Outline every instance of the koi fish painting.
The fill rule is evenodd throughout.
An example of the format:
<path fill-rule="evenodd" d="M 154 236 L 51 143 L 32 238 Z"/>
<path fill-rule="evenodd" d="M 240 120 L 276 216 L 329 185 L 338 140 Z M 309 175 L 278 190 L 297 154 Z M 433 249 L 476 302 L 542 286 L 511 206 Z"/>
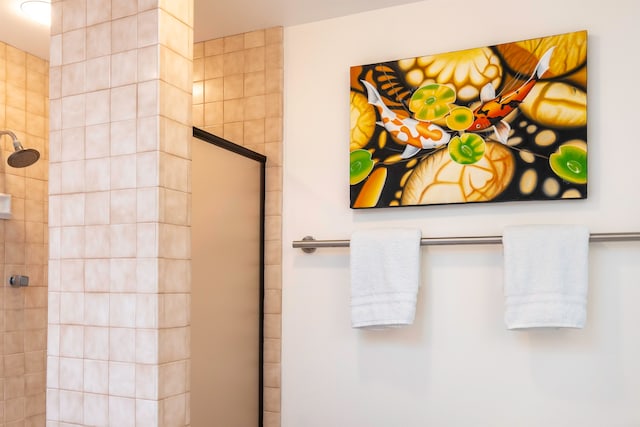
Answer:
<path fill-rule="evenodd" d="M 580 199 L 587 198 L 587 31 L 575 32 L 459 51 L 351 67 L 350 102 L 350 201 L 352 209 L 464 203 Z"/>

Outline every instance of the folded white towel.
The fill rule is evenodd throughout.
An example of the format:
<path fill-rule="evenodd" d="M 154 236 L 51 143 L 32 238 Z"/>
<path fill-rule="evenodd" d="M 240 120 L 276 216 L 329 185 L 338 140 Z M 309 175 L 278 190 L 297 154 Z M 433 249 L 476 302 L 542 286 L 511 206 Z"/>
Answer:
<path fill-rule="evenodd" d="M 526 225 L 506 227 L 503 234 L 504 262 L 505 322 L 508 329 L 543 327 L 566 327 L 581 328 L 585 326 L 588 283 L 588 261 L 589 231 L 587 227 L 579 225 Z"/>
<path fill-rule="evenodd" d="M 413 229 L 378 229 L 353 232 L 350 245 L 351 281 L 351 307 L 352 327 L 382 327 L 406 325 L 412 324 L 415 314 L 420 271 L 420 247 L 421 231 Z"/>

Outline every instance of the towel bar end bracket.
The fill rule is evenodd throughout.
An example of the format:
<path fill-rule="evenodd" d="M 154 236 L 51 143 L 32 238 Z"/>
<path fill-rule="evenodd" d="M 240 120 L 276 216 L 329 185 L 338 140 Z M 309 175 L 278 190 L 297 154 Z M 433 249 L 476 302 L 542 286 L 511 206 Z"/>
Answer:
<path fill-rule="evenodd" d="M 312 247 L 304 247 L 300 249 L 305 253 L 314 253 L 317 249 L 318 248 Z M 311 236 L 306 236 L 301 240 L 306 241 L 315 241 L 315 239 Z"/>

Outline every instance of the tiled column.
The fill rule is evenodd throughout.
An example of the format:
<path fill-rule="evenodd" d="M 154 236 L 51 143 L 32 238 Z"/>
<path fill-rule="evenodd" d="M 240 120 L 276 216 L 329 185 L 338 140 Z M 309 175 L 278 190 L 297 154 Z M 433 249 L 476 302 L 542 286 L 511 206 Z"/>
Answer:
<path fill-rule="evenodd" d="M 136 426 L 189 426 L 189 395 L 188 391 L 189 347 L 190 233 L 189 226 L 193 0 L 54 0 L 50 60 L 50 102 L 49 315 L 47 383 L 47 425 Z"/>

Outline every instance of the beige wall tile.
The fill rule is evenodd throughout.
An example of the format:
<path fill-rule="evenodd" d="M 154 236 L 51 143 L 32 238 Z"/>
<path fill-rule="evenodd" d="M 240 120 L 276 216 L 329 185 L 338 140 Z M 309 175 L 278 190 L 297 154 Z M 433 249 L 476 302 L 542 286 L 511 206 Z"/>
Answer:
<path fill-rule="evenodd" d="M 109 362 L 109 395 L 116 396 L 128 397 L 135 398 L 135 363 Z"/>
<path fill-rule="evenodd" d="M 161 81 L 160 84 L 159 112 L 161 116 L 171 119 L 180 123 L 189 123 L 192 104 L 191 87 L 188 92 L 186 92 L 174 86 Z"/>
<path fill-rule="evenodd" d="M 200 81 L 204 80 L 205 75 L 204 72 L 205 61 L 203 56 L 199 57 L 194 58 L 193 65 L 193 78 L 194 82 L 196 81 Z"/>
<path fill-rule="evenodd" d="M 108 425 L 109 421 L 108 414 L 108 403 L 109 399 L 107 395 L 100 394 L 84 393 L 83 407 L 84 425 Z M 107 380 L 105 378 L 105 385 Z"/>
<path fill-rule="evenodd" d="M 157 116 L 160 109 L 158 105 L 159 99 L 159 82 L 155 80 L 152 80 L 147 82 L 139 83 L 137 90 L 137 116 L 141 118 L 144 117 L 148 117 Z"/>
<path fill-rule="evenodd" d="M 225 124 L 233 122 L 241 122 L 244 118 L 245 110 L 244 112 L 245 104 L 243 99 L 233 99 L 224 101 L 223 119 Z"/>
<path fill-rule="evenodd" d="M 160 47 L 160 78 L 165 81 L 169 82 L 186 92 L 191 91 L 193 82 L 190 71 L 192 66 L 189 58 L 179 54 L 168 48 Z"/>
<path fill-rule="evenodd" d="M 156 365 L 159 360 L 159 355 L 158 351 L 159 345 L 159 333 L 157 329 L 136 329 L 136 363 L 152 364 L 153 367 L 157 369 Z M 154 386 L 153 389 L 149 389 L 147 385 L 140 390 L 140 396 L 151 398 L 157 394 L 157 386 Z"/>
<path fill-rule="evenodd" d="M 194 63 L 195 63 L 197 59 L 201 59 L 204 55 L 204 49 L 205 43 L 203 42 L 195 42 L 193 45 L 193 55 Z M 195 72 L 193 73 L 194 81 L 198 80 L 202 80 L 196 76 Z"/>
<path fill-rule="evenodd" d="M 158 397 L 158 373 L 159 369 L 158 366 L 152 365 L 147 365 L 138 363 L 136 366 L 136 397 L 139 399 L 151 399 L 156 400 Z"/>
<path fill-rule="evenodd" d="M 75 95 L 62 98 L 62 110 L 61 112 L 64 117 L 62 124 L 63 129 L 75 128 L 80 127 L 85 125 L 85 95 Z M 8 110 L 7 119 L 11 117 Z"/>
<path fill-rule="evenodd" d="M 62 96 L 75 95 L 84 92 L 85 88 L 85 65 L 83 61 L 62 66 Z"/>
<path fill-rule="evenodd" d="M 195 127 L 202 129 L 205 127 L 204 114 L 204 106 L 205 105 L 202 104 L 198 105 L 193 105 L 192 110 L 192 125 Z"/>
<path fill-rule="evenodd" d="M 283 42 L 283 27 L 271 27 L 273 28 L 266 29 L 265 32 L 265 39 L 267 44 L 282 44 Z"/>
<path fill-rule="evenodd" d="M 137 142 L 136 138 L 137 126 L 137 121 L 132 119 L 133 120 L 124 120 L 110 123 L 110 153 L 112 156 L 116 156 L 136 153 L 137 149 Z"/>
<path fill-rule="evenodd" d="M 267 105 L 269 98 L 273 95 L 259 95 L 255 96 L 251 96 L 244 98 L 244 119 L 249 120 L 264 119 L 267 115 Z"/>
<path fill-rule="evenodd" d="M 86 26 L 86 2 L 81 0 L 70 0 L 62 3 L 62 31 L 64 32 L 82 28 Z"/>
<path fill-rule="evenodd" d="M 137 94 L 137 88 L 135 84 L 114 88 L 111 89 L 111 120 L 116 121 L 134 119 L 136 118 L 137 104 L 136 106 Z M 64 113 L 64 103 L 63 105 L 63 115 Z"/>
<path fill-rule="evenodd" d="M 86 28 L 86 55 L 88 59 L 101 57 L 109 55 L 111 52 L 112 25 L 110 21 L 109 22 L 105 22 Z"/>
<path fill-rule="evenodd" d="M 87 7 L 86 8 L 86 18 L 88 26 L 109 21 L 110 21 L 111 17 L 111 0 L 86 0 Z"/>
<path fill-rule="evenodd" d="M 136 256 L 136 224 L 114 224 L 110 226 L 110 258 L 128 258 Z"/>
<path fill-rule="evenodd" d="M 110 187 L 110 163 L 108 158 L 99 158 L 97 159 L 90 159 L 85 161 L 85 172 L 84 176 L 85 184 L 85 190 L 93 192 L 98 191 L 107 191 Z"/>
<path fill-rule="evenodd" d="M 112 18 L 114 19 L 135 14 L 138 9 L 136 3 L 128 0 L 112 0 L 112 4 L 111 8 L 112 14 Z"/>
<path fill-rule="evenodd" d="M 159 196 L 157 188 L 144 188 L 142 189 L 137 189 L 137 221 L 141 222 L 150 221 L 156 221 L 159 219 L 158 210 L 158 206 Z"/>
<path fill-rule="evenodd" d="M 84 139 L 85 135 L 82 127 L 64 129 L 61 133 L 61 142 L 60 159 L 63 161 L 69 161 L 82 160 L 84 157 Z"/>
<path fill-rule="evenodd" d="M 109 293 L 96 293 L 92 292 L 84 294 L 84 321 L 87 326 L 109 326 Z M 96 390 L 86 390 L 91 391 L 97 392 Z"/>
<path fill-rule="evenodd" d="M 84 194 L 66 194 L 61 196 L 57 199 L 60 203 L 60 212 L 61 216 L 60 221 L 61 225 L 84 225 Z M 10 240 L 9 228 L 7 228 L 7 234 L 6 238 Z"/>
<path fill-rule="evenodd" d="M 264 413 L 263 422 L 263 426 L 266 427 L 280 427 L 281 425 L 281 417 L 279 412 L 275 412 L 265 411 Z"/>
<path fill-rule="evenodd" d="M 159 49 L 157 45 L 154 45 L 138 49 L 138 81 L 145 81 L 158 78 L 160 73 L 158 69 L 159 59 Z"/>
<path fill-rule="evenodd" d="M 135 294 L 128 294 L 112 293 L 110 296 L 110 325 L 112 326 L 126 328 L 135 328 L 136 311 L 136 299 Z"/>
<path fill-rule="evenodd" d="M 223 54 L 219 54 L 212 56 L 205 56 L 204 61 L 204 79 L 207 80 L 215 78 L 223 77 L 224 73 L 224 58 L 225 58 Z"/>
<path fill-rule="evenodd" d="M 138 257 L 147 257 L 149 258 L 158 256 L 158 226 L 156 223 L 142 223 L 137 225 L 137 241 L 136 252 Z"/>
<path fill-rule="evenodd" d="M 59 375 L 60 387 L 66 390 L 82 391 L 83 387 L 83 359 L 77 358 L 69 358 L 61 357 L 59 360 Z"/>
<path fill-rule="evenodd" d="M 263 402 L 265 411 L 274 412 L 279 412 L 281 403 L 280 400 L 281 393 L 279 388 L 269 387 L 264 388 Z"/>
<path fill-rule="evenodd" d="M 84 251 L 84 227 L 72 226 L 74 227 L 62 227 L 60 230 L 60 257 L 64 259 L 77 259 L 82 258 Z"/>
<path fill-rule="evenodd" d="M 159 172 L 160 186 L 169 189 L 177 190 L 187 193 L 190 191 L 190 161 L 183 158 L 165 153 L 160 153 L 159 162 Z"/>
<path fill-rule="evenodd" d="M 182 360 L 180 361 L 159 365 L 159 384 L 160 386 L 158 391 L 160 400 L 162 399 L 184 393 L 186 392 L 187 374 L 187 360 Z"/>
<path fill-rule="evenodd" d="M 186 140 L 190 141 L 192 136 L 192 126 L 164 117 L 160 117 L 160 130 L 161 134 L 160 141 L 160 147 L 163 152 L 187 159 L 190 159 L 191 153 L 190 148 L 190 144 L 181 143 Z"/>
<path fill-rule="evenodd" d="M 158 254 L 160 258 L 183 259 L 189 259 L 191 254 L 191 248 L 190 227 L 167 224 L 160 224 L 158 230 Z"/>
<path fill-rule="evenodd" d="M 246 96 L 251 96 L 262 95 L 266 93 L 266 74 L 260 70 L 256 72 L 250 72 L 244 74 L 244 92 Z"/>
<path fill-rule="evenodd" d="M 115 190 L 110 193 L 110 218 L 112 224 L 128 224 L 135 223 L 137 215 L 136 200 L 137 193 L 135 189 L 128 189 L 124 190 Z M 89 257 L 93 259 L 97 257 Z"/>
<path fill-rule="evenodd" d="M 154 426 L 159 425 L 158 415 L 159 413 L 159 405 L 158 401 L 154 400 L 136 399 L 136 418 L 135 418 L 137 425 L 147 425 Z"/>
<path fill-rule="evenodd" d="M 85 196 L 85 224 L 89 225 L 94 224 L 108 224 L 110 221 L 110 195 L 108 191 L 103 191 L 101 192 L 97 192 L 87 193 Z"/>
<path fill-rule="evenodd" d="M 265 59 L 266 52 L 265 47 L 255 47 L 257 48 L 248 49 L 244 51 L 245 56 L 244 59 L 244 72 L 247 73 L 259 71 L 264 71 L 266 64 Z"/>
<path fill-rule="evenodd" d="M 85 28 L 75 30 L 62 33 L 62 49 L 61 47 L 62 55 L 62 64 L 69 64 L 75 62 L 83 61 L 86 57 L 86 43 Z"/>
<path fill-rule="evenodd" d="M 93 125 L 108 123 L 110 118 L 110 94 L 109 90 L 99 90 L 101 91 L 91 92 L 86 94 L 85 102 L 86 102 L 85 106 L 86 110 L 85 115 L 85 123 L 90 126 Z M 79 128 L 83 134 L 85 129 Z"/>
<path fill-rule="evenodd" d="M 50 44 L 49 55 L 50 65 L 54 67 L 62 65 L 62 34 L 56 34 L 52 32 L 52 35 L 50 39 Z"/>
<path fill-rule="evenodd" d="M 258 30 L 253 32 L 243 33 L 244 39 L 244 48 L 249 49 L 257 47 L 264 46 L 266 42 L 265 35 L 266 37 L 266 30 Z"/>
<path fill-rule="evenodd" d="M 236 144 L 240 145 L 244 145 L 244 123 L 241 121 L 236 121 L 238 122 L 224 123 L 222 137 Z"/>
<path fill-rule="evenodd" d="M 217 38 L 219 39 L 209 40 L 204 42 L 204 57 L 208 57 L 224 53 L 224 38 Z"/>
<path fill-rule="evenodd" d="M 136 50 L 127 50 L 110 56 L 111 64 L 111 81 L 110 83 L 111 87 L 116 87 L 137 83 L 138 59 Z"/>
<path fill-rule="evenodd" d="M 136 357 L 135 353 L 136 347 L 135 340 L 136 342 L 136 330 L 132 328 L 116 327 L 112 325 L 109 330 L 109 361 L 126 362 L 134 362 Z M 113 298 L 111 302 L 115 302 Z"/>
<path fill-rule="evenodd" d="M 191 276 L 190 264 L 188 260 L 178 259 L 160 259 L 158 262 L 159 279 L 158 284 L 160 292 L 189 292 L 190 288 Z"/>
<path fill-rule="evenodd" d="M 224 80 L 221 76 L 220 78 L 212 78 L 204 81 L 204 102 L 207 103 L 221 101 L 224 99 Z"/>
<path fill-rule="evenodd" d="M 253 120 L 248 120 L 244 121 L 243 126 L 243 135 L 245 146 L 257 146 L 260 153 L 264 153 L 265 130 L 264 125 L 264 119 L 257 119 Z"/>
<path fill-rule="evenodd" d="M 158 363 L 168 363 L 173 361 L 182 360 L 189 358 L 190 354 L 189 328 L 184 327 L 182 328 L 176 328 L 162 329 L 158 330 Z"/>
<path fill-rule="evenodd" d="M 192 46 L 190 34 L 192 33 L 190 27 L 173 16 L 162 10 L 160 10 L 159 17 L 159 24 L 160 28 L 159 37 L 159 41 L 161 45 L 166 46 L 185 57 L 192 58 Z"/>
<path fill-rule="evenodd" d="M 110 158 L 110 168 L 111 172 L 110 181 L 110 188 L 114 190 L 119 189 L 136 188 L 137 173 L 136 169 L 137 157 L 134 153 L 130 155 L 124 155 Z"/>
<path fill-rule="evenodd" d="M 187 417 L 187 398 L 186 394 L 180 394 L 180 395 L 169 397 L 160 401 L 160 425 L 162 426 L 185 425 Z"/>
<path fill-rule="evenodd" d="M 111 22 L 112 29 L 111 34 L 111 54 L 115 53 L 127 51 L 137 48 L 138 27 L 137 29 L 138 21 L 137 16 L 127 16 L 120 19 L 116 19 Z"/>
<path fill-rule="evenodd" d="M 223 54 L 223 69 L 224 75 L 230 75 L 239 74 L 244 72 L 244 61 L 245 59 L 243 51 L 237 51 Z M 206 67 L 205 70 L 205 78 L 207 78 L 206 73 Z"/>
<path fill-rule="evenodd" d="M 87 91 L 91 91 L 109 88 L 111 68 L 111 56 L 102 56 L 100 57 L 88 60 L 85 64 L 86 72 L 85 86 Z"/>
<path fill-rule="evenodd" d="M 204 82 L 202 81 L 194 81 L 193 85 L 192 86 L 192 90 L 193 102 L 194 106 L 198 104 L 203 104 L 204 102 Z"/>
<path fill-rule="evenodd" d="M 137 262 L 136 258 L 121 258 L 117 259 L 109 259 L 110 267 L 110 292 L 132 293 L 136 292 Z"/>
<path fill-rule="evenodd" d="M 64 357 L 78 358 L 82 358 L 84 353 L 84 331 L 82 326 L 76 325 L 60 325 L 60 355 Z"/>
<path fill-rule="evenodd" d="M 84 327 L 84 359 L 100 360 L 105 361 L 109 360 L 109 327 Z"/>
<path fill-rule="evenodd" d="M 59 390 L 59 402 L 60 420 L 64 422 L 80 424 L 83 419 L 83 394 L 80 392 L 64 390 Z"/>
<path fill-rule="evenodd" d="M 124 427 L 133 427 L 135 420 L 135 399 L 131 398 L 113 396 L 109 396 L 109 425 L 116 425 Z"/>
<path fill-rule="evenodd" d="M 83 280 L 84 276 L 83 271 L 85 264 L 84 260 L 76 259 L 66 259 L 60 261 L 59 265 L 60 277 L 65 279 L 61 280 L 59 290 L 69 292 L 81 292 L 83 289 Z"/>
<path fill-rule="evenodd" d="M 157 149 L 160 145 L 158 140 L 159 138 L 159 126 L 160 118 L 155 116 L 143 117 L 137 119 L 136 147 L 138 152 L 151 151 Z"/>
<path fill-rule="evenodd" d="M 103 158 L 108 156 L 110 151 L 110 126 L 107 122 L 103 124 L 88 126 L 85 129 L 85 155 L 87 159 L 96 158 Z"/>

